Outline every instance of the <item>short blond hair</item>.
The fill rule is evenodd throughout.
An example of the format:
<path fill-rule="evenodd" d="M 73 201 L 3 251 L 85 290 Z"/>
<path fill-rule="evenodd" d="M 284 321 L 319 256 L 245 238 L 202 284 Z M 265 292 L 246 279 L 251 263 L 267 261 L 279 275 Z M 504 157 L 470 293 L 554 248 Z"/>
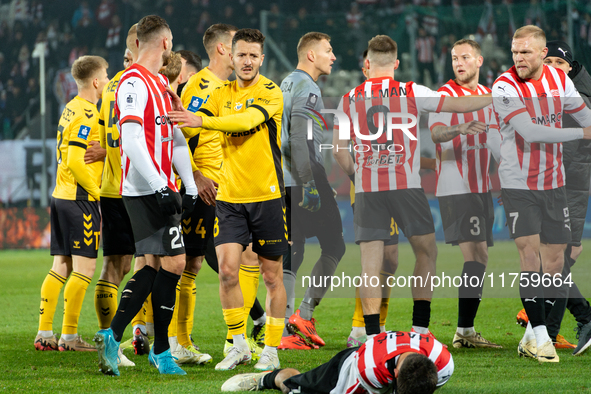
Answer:
<path fill-rule="evenodd" d="M 180 74 L 182 66 L 181 58 L 180 54 L 176 52 L 172 52 L 168 63 L 164 69 L 160 71 L 163 75 L 167 77 L 170 83 L 175 82 L 178 78 Z"/>
<path fill-rule="evenodd" d="M 297 50 L 298 60 L 305 58 L 307 53 L 311 46 L 320 42 L 323 40 L 330 42 L 331 38 L 330 36 L 324 33 L 316 32 L 309 32 L 302 36 L 299 41 L 297 45 Z"/>
<path fill-rule="evenodd" d="M 138 48 L 136 44 L 137 34 L 137 23 L 133 25 L 132 25 L 128 32 L 128 33 L 126 41 L 126 47 L 133 53 L 131 54 L 136 54 L 138 50 Z"/>
<path fill-rule="evenodd" d="M 103 58 L 99 56 L 82 56 L 73 63 L 71 69 L 71 73 L 78 87 L 86 87 L 95 77 L 97 73 L 103 69 L 108 69 L 108 62 Z"/>
<path fill-rule="evenodd" d="M 546 36 L 544 31 L 540 28 L 534 25 L 526 25 L 516 30 L 513 36 L 513 39 L 525 38 L 526 37 L 532 37 L 535 39 L 542 41 L 542 48 L 546 47 Z"/>

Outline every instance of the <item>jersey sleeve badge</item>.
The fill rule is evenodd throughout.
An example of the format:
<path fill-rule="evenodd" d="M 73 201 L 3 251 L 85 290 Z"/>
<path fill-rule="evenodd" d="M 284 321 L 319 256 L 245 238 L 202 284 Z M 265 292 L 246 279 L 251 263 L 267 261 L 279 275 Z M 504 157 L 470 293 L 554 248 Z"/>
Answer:
<path fill-rule="evenodd" d="M 82 125 L 79 130 L 77 136 L 82 139 L 87 140 L 90 133 L 91 128 L 88 126 L 86 126 Z"/>
<path fill-rule="evenodd" d="M 192 96 L 190 104 L 187 109 L 192 112 L 194 113 L 196 112 L 200 109 L 203 104 L 207 103 L 209 96 L 209 94 L 204 101 L 202 98 L 196 96 Z"/>

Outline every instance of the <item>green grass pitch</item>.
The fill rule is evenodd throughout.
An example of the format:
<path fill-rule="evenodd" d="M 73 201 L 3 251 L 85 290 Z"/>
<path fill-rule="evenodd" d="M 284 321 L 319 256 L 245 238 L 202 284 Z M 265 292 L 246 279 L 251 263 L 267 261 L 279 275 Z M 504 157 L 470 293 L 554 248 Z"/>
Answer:
<path fill-rule="evenodd" d="M 186 366 L 187 377 L 161 376 L 148 363 L 146 356 L 128 355 L 136 364 L 136 368 L 121 368 L 121 377 L 107 377 L 98 372 L 96 353 L 81 353 L 39 352 L 34 350 L 33 341 L 37 330 L 40 287 L 52 261 L 48 251 L 0 251 L 0 392 L 57 392 L 80 393 L 106 392 L 121 393 L 218 393 L 223 382 L 235 373 L 254 372 L 253 365 L 238 367 L 236 371 L 216 372 L 213 366 L 221 360 L 226 328 L 222 317 L 216 274 L 205 264 L 197 279 L 197 304 L 193 337 L 204 351 L 213 355 L 214 363 L 204 366 Z M 504 289 L 498 279 L 501 273 L 518 272 L 518 254 L 513 242 L 498 242 L 489 252 L 489 271 L 496 278 L 491 289 L 490 278 L 485 284 L 484 296 L 475 325 L 486 338 L 503 345 L 504 349 L 460 350 L 451 347 L 457 316 L 456 289 L 436 289 L 432 307 L 431 330 L 441 342 L 449 345 L 455 364 L 454 376 L 438 393 L 571 393 L 591 392 L 591 351 L 575 358 L 566 350 L 559 351 L 560 364 L 541 365 L 535 360 L 518 358 L 516 348 L 524 329 L 515 324 L 515 315 L 521 307 L 517 286 L 510 288 L 507 275 Z M 350 330 L 355 300 L 341 297 L 352 292 L 341 291 L 324 300 L 316 310 L 317 328 L 327 345 L 321 350 L 280 352 L 281 365 L 306 371 L 326 361 L 344 347 Z M 409 289 L 396 289 L 390 304 L 387 329 L 410 330 L 412 302 Z M 97 329 L 97 325 L 93 302 L 94 285 L 100 272 L 100 261 L 92 283 L 87 292 L 79 325 L 79 333 L 89 342 Z M 461 271 L 462 257 L 458 248 L 439 243 L 438 273 L 458 275 Z M 591 294 L 591 273 L 586 256 L 591 252 L 591 241 L 585 241 L 585 249 L 574 269 L 573 277 L 585 295 Z M 347 244 L 348 249 L 340 267 L 348 276 L 359 273 L 359 247 Z M 401 244 L 399 275 L 411 275 L 414 258 L 409 244 Z M 300 274 L 304 275 L 309 272 L 319 253 L 318 245 L 310 245 Z M 570 341 L 576 343 L 573 327 L 577 324 L 567 310 L 561 333 Z M 60 333 L 63 302 L 59 302 L 54 322 L 54 332 Z M 259 296 L 263 301 L 265 292 L 261 281 Z M 129 327 L 124 339 L 130 338 Z"/>

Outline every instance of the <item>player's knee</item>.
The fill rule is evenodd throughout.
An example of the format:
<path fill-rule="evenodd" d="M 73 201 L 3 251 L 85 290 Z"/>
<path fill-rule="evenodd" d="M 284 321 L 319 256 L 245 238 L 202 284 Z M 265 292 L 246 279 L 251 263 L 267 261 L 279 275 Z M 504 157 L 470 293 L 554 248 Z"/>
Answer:
<path fill-rule="evenodd" d="M 332 257 L 338 262 L 341 260 L 345 253 L 346 249 L 346 247 L 343 239 L 341 239 L 337 242 L 331 242 L 328 246 L 324 247 L 322 247 L 322 253 L 328 255 Z"/>
<path fill-rule="evenodd" d="M 262 274 L 265 285 L 268 291 L 275 290 L 278 286 L 283 285 L 283 270 L 278 270 L 273 269 L 269 270 L 263 270 Z"/>
<path fill-rule="evenodd" d="M 232 267 L 222 264 L 219 267 L 219 276 L 220 284 L 225 287 L 233 287 L 238 285 L 239 281 L 239 271 Z"/>

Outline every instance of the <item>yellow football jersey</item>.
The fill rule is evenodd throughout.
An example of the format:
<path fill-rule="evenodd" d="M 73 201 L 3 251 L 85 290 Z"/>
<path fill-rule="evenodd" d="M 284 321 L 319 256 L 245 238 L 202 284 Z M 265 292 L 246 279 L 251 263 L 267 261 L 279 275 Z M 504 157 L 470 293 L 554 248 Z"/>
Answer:
<path fill-rule="evenodd" d="M 114 76 L 108 84 L 104 88 L 102 94 L 102 103 L 99 115 L 98 123 L 100 140 L 101 147 L 107 150 L 102 180 L 100 195 L 105 197 L 114 198 L 120 198 L 121 166 L 120 138 L 119 131 L 116 124 L 117 120 L 114 112 L 115 102 L 115 95 L 119 81 L 125 70 L 122 70 Z"/>
<path fill-rule="evenodd" d="M 222 162 L 221 139 L 218 131 L 199 128 L 181 128 L 184 134 L 196 167 L 201 171 L 203 175 L 219 183 L 219 172 Z M 183 106 L 193 113 L 197 112 L 208 100 L 213 91 L 225 83 L 206 67 L 199 72 L 191 77 L 183 89 L 181 97 Z"/>
<path fill-rule="evenodd" d="M 58 123 L 57 144 L 56 154 L 58 165 L 56 177 L 56 186 L 52 195 L 56 198 L 68 200 L 82 200 L 95 201 L 100 199 L 100 193 L 101 177 L 104 163 L 100 161 L 88 165 L 84 164 L 84 157 L 89 141 L 99 141 L 98 126 L 98 111 L 96 105 L 76 95 L 66 106 Z"/>
<path fill-rule="evenodd" d="M 207 102 L 199 110 L 197 114 L 203 117 L 203 128 L 220 131 L 223 162 L 220 173 L 220 179 L 217 200 L 233 203 L 250 203 L 270 200 L 282 197 L 284 192 L 281 151 L 281 121 L 283 110 L 283 97 L 280 88 L 272 81 L 261 75 L 257 83 L 246 88 L 240 88 L 236 81 L 226 83 L 211 94 Z M 261 119 L 261 123 L 256 123 L 255 119 Z"/>

